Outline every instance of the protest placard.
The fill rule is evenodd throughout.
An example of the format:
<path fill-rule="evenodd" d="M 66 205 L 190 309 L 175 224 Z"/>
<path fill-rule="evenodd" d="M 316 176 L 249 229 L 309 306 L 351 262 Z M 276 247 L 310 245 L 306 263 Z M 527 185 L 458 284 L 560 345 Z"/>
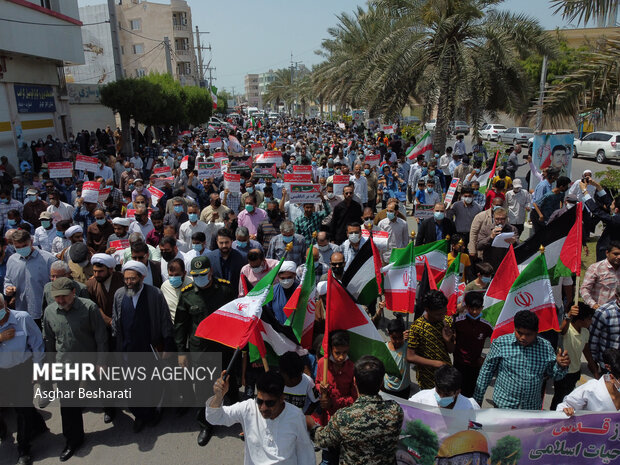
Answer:
<path fill-rule="evenodd" d="M 348 175 L 334 175 L 333 178 L 333 191 L 335 195 L 343 195 L 343 191 L 344 187 L 348 185 L 350 181 L 350 176 Z"/>
<path fill-rule="evenodd" d="M 127 248 L 129 248 L 129 240 L 127 239 L 123 239 L 121 240 L 111 241 L 110 244 L 110 248 L 114 248 L 118 251 L 119 250 L 123 250 Z M 134 212 L 135 214 L 135 209 Z"/>
<path fill-rule="evenodd" d="M 261 166 L 260 165 L 254 167 L 253 173 L 255 178 L 272 179 L 276 178 L 277 174 L 276 166 L 274 165 L 269 166 L 265 165 Z"/>
<path fill-rule="evenodd" d="M 204 179 L 220 177 L 221 175 L 221 169 L 220 162 L 199 162 L 198 165 L 198 179 L 200 180 Z"/>
<path fill-rule="evenodd" d="M 369 167 L 378 166 L 380 162 L 381 156 L 380 154 L 369 154 L 365 156 L 364 163 L 367 163 L 371 166 Z"/>
<path fill-rule="evenodd" d="M 310 165 L 293 165 L 293 173 L 304 173 L 312 175 L 312 166 Z"/>
<path fill-rule="evenodd" d="M 99 190 L 98 202 L 103 204 L 108 197 L 111 191 L 111 187 L 107 187 Z"/>
<path fill-rule="evenodd" d="M 382 132 L 383 130 L 384 134 L 393 134 L 395 131 L 395 129 L 393 125 L 383 125 L 382 128 Z"/>
<path fill-rule="evenodd" d="M 310 174 L 304 173 L 284 173 L 284 179 L 285 187 L 289 193 L 291 185 L 296 184 L 312 184 L 312 178 Z"/>
<path fill-rule="evenodd" d="M 240 173 L 246 171 L 250 171 L 252 168 L 252 159 L 253 158 L 249 157 L 246 159 L 234 158 L 230 160 L 227 168 L 229 172 Z"/>
<path fill-rule="evenodd" d="M 256 156 L 256 163 L 267 164 L 275 164 L 279 167 L 282 163 L 282 152 L 278 151 L 265 151 L 265 152 Z"/>
<path fill-rule="evenodd" d="M 414 217 L 419 219 L 422 220 L 433 217 L 434 209 L 434 205 L 428 204 L 430 205 L 424 204 L 419 204 L 414 206 Z"/>
<path fill-rule="evenodd" d="M 97 168 L 98 160 L 96 157 L 90 157 L 82 155 L 76 155 L 75 168 L 77 170 L 95 172 Z"/>
<path fill-rule="evenodd" d="M 265 152 L 265 149 L 263 144 L 258 143 L 256 144 L 251 144 L 251 147 L 252 155 L 256 155 L 261 154 Z"/>
<path fill-rule="evenodd" d="M 60 178 L 71 177 L 72 175 L 73 164 L 70 162 L 49 162 L 48 166 L 50 178 Z"/>
<path fill-rule="evenodd" d="M 189 156 L 184 156 L 181 161 L 180 165 L 180 169 L 183 170 L 187 170 L 188 168 L 189 160 Z"/>
<path fill-rule="evenodd" d="M 240 193 L 240 175 L 232 173 L 226 172 L 224 174 L 224 183 L 225 189 L 229 189 L 229 192 Z"/>
<path fill-rule="evenodd" d="M 218 151 L 218 152 L 213 153 L 213 157 L 215 161 L 218 161 L 219 159 L 226 158 L 228 157 L 227 153 L 222 151 Z"/>
<path fill-rule="evenodd" d="M 277 138 L 275 146 L 277 147 L 281 147 L 285 145 L 286 141 L 284 138 Z"/>
<path fill-rule="evenodd" d="M 166 183 L 170 183 L 169 184 L 173 183 L 174 179 L 174 177 L 168 177 L 164 178 L 156 178 L 152 179 L 152 185 L 158 188 L 164 187 Z"/>
<path fill-rule="evenodd" d="M 162 176 L 167 176 L 166 177 L 171 175 L 171 168 L 168 166 L 165 166 L 161 167 L 155 167 L 153 170 L 153 174 L 158 177 L 164 175 Z"/>
<path fill-rule="evenodd" d="M 82 193 L 81 197 L 83 198 L 84 202 L 93 203 L 97 203 L 99 199 L 99 195 L 100 185 L 98 182 L 93 181 L 89 181 L 83 183 L 82 189 Z"/>
<path fill-rule="evenodd" d="M 214 150 L 222 148 L 223 145 L 220 137 L 215 137 L 217 138 L 212 138 L 208 139 L 209 146 L 210 150 Z"/>
<path fill-rule="evenodd" d="M 317 204 L 321 202 L 319 194 L 320 192 L 320 185 L 316 184 L 300 184 L 298 185 L 291 185 L 291 189 L 289 193 L 289 201 L 292 203 L 296 203 L 300 204 L 309 203 Z"/>
<path fill-rule="evenodd" d="M 451 182 L 444 201 L 447 206 L 451 203 L 457 188 L 459 182 L 459 178 L 452 178 Z"/>

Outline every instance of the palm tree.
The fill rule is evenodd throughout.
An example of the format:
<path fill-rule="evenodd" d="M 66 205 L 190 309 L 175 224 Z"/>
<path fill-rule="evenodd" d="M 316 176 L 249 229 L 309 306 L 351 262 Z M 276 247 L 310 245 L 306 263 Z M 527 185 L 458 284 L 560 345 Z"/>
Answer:
<path fill-rule="evenodd" d="M 268 84 L 264 98 L 264 103 L 275 103 L 277 109 L 283 101 L 287 106 L 290 114 L 292 104 L 294 100 L 294 86 L 291 79 L 292 78 L 290 69 L 283 68 L 277 70 L 275 73 L 275 78 L 272 82 Z"/>
<path fill-rule="evenodd" d="M 354 106 L 366 106 L 371 116 L 383 115 L 387 118 L 397 117 L 405 105 L 413 100 L 423 104 L 424 118 L 428 119 L 433 109 L 437 108 L 437 122 L 434 137 L 435 150 L 444 151 L 449 119 L 458 116 L 477 125 L 483 120 L 483 112 L 493 113 L 501 110 L 520 115 L 527 111 L 531 85 L 518 61 L 536 53 L 554 56 L 554 43 L 536 21 L 524 15 L 515 15 L 493 9 L 503 0 L 371 0 L 368 11 L 358 9 L 354 16 L 341 15 L 339 27 L 328 30 L 333 39 L 323 42 L 323 52 L 328 61 L 319 70 L 316 82 L 327 90 L 329 98 Z"/>
<path fill-rule="evenodd" d="M 606 38 L 599 41 L 596 45 L 580 62 L 579 68 L 565 77 L 561 82 L 548 90 L 543 103 L 543 112 L 546 118 L 554 122 L 558 122 L 565 118 L 576 118 L 581 113 L 595 110 L 601 111 L 605 116 L 616 111 L 616 103 L 620 95 L 620 34 L 613 33 Z M 617 4 L 617 0 L 554 0 L 553 4 L 556 8 L 556 13 L 561 13 L 565 19 L 586 23 L 593 17 L 610 14 Z"/>

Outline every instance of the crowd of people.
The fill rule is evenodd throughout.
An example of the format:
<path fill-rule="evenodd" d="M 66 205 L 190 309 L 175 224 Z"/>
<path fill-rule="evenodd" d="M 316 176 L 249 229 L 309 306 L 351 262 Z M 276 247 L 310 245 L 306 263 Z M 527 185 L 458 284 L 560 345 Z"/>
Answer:
<path fill-rule="evenodd" d="M 55 352 L 60 361 L 66 352 L 179 352 L 177 364 L 191 366 L 193 353 L 219 352 L 231 371 L 219 379 L 209 400 L 200 385 L 184 394 L 197 398 L 198 445 L 206 446 L 216 425 L 243 424 L 246 463 L 315 463 L 315 447 L 322 448 L 322 464 L 393 463 L 404 412 L 395 401 L 382 398 L 378 392 L 445 409 L 479 409 L 490 384 L 496 378 L 491 404 L 495 408 L 541 410 L 547 381 L 554 384 L 552 407 L 572 416 L 575 410 L 618 410 L 620 398 L 620 197 L 614 198 L 585 170 L 581 179 L 571 180 L 550 167 L 540 171 L 518 145 L 513 147 L 496 163 L 479 140 L 468 153 L 462 136 L 442 153 L 410 155 L 415 140 L 368 131 L 362 126 L 283 118 L 272 122 L 239 117 L 229 129 L 198 129 L 171 142 L 124 155 L 120 131 L 81 132 L 65 151 L 52 137 L 21 148 L 17 170 L 2 156 L 0 220 L 3 236 L 0 245 L 0 375 L 15 373 L 44 352 Z M 328 274 L 340 281 L 365 242 L 374 239 L 386 265 L 391 251 L 415 240 L 415 247 L 449 239 L 448 266 L 459 257 L 464 294 L 456 314 L 447 316 L 448 300 L 440 290 L 430 290 L 418 299 L 417 317 L 408 328 L 402 315 L 394 315 L 381 299 L 367 309 L 374 323 L 387 334 L 386 344 L 401 373 L 387 375 L 382 362 L 371 356 L 349 360 L 349 334 L 342 330 L 329 333 L 329 353 L 321 355 L 320 345 L 325 327 L 324 290 Z M 583 301 L 574 305 L 575 280 L 567 276 L 553 285 L 560 330 L 538 334 L 538 316 L 526 310 L 514 316 L 515 333 L 496 338 L 485 351 L 494 328 L 481 317 L 484 293 L 508 250 L 495 239 L 501 234 L 507 244 L 519 245 L 529 221 L 538 232 L 570 208 L 583 208 L 585 239 L 601 221 L 604 228 L 596 247 L 597 261 L 587 269 L 579 290 Z M 288 351 L 266 367 L 246 352 L 233 361 L 233 349 L 195 336 L 198 325 L 220 307 L 245 294 L 282 260 L 271 300 L 262 313 L 277 325 L 287 323 L 284 308 L 307 272 L 315 272 L 319 296 L 312 345 L 304 356 Z M 18 464 L 31 463 L 30 443 L 48 429 L 38 409 L 47 405 L 42 401 L 36 407 L 16 407 Z M 59 460 L 68 461 L 85 440 L 81 408 L 64 406 L 61 399 L 62 430 L 67 442 Z M 223 152 L 229 162 L 251 160 L 234 189 L 222 176 L 200 176 L 199 163 L 216 161 L 215 152 Z M 283 176 L 299 172 L 301 165 L 320 189 L 315 203 L 298 204 L 288 200 L 292 189 Z M 72 177 L 56 178 L 50 163 L 72 160 L 74 151 L 98 157 L 94 171 L 73 170 Z M 135 434 L 160 422 L 163 411 L 157 408 L 132 408 Z M 281 158 L 272 175 L 255 173 L 257 153 L 276 150 Z M 574 389 L 580 377 L 582 354 L 594 379 Z M 84 193 L 86 181 L 94 181 L 104 194 L 95 201 Z M 10 406 L 11 396 L 0 383 L 0 402 Z M 102 421 L 110 424 L 118 412 L 106 407 Z M 530 165 L 527 180 L 515 176 L 522 165 Z M 452 179 L 459 179 L 450 201 L 445 201 Z M 305 270 L 307 254 L 313 254 L 315 270 Z M 8 435 L 0 410 L 0 440 Z M 496 175 L 486 183 L 484 173 L 497 165 Z M 218 137 L 218 147 L 209 144 Z"/>

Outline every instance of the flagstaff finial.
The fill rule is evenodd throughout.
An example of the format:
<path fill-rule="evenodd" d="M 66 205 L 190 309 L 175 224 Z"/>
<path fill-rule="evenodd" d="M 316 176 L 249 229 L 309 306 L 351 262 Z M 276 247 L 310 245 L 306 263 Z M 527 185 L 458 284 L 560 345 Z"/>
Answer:
<path fill-rule="evenodd" d="M 416 235 L 415 231 L 411 231 L 410 235 L 412 240 L 414 239 Z"/>
<path fill-rule="evenodd" d="M 446 235 L 445 239 L 448 241 L 450 241 L 451 236 L 450 235 Z"/>
<path fill-rule="evenodd" d="M 315 232 L 312 232 L 312 236 L 315 240 L 318 234 L 317 231 L 313 231 Z"/>
<path fill-rule="evenodd" d="M 542 255 L 545 251 L 545 247 L 541 244 L 539 248 L 539 251 Z"/>
<path fill-rule="evenodd" d="M 287 252 L 291 252 L 293 248 L 293 244 L 292 241 L 286 245 L 286 250 Z"/>
<path fill-rule="evenodd" d="M 464 246 L 464 242 L 463 239 L 460 239 L 458 243 L 459 246 Z"/>

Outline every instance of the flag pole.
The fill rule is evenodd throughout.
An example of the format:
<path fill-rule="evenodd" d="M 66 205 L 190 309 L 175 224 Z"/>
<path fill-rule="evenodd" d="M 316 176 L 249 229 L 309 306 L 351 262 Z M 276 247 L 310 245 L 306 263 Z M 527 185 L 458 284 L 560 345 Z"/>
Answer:
<path fill-rule="evenodd" d="M 231 372 L 234 363 L 235 363 L 236 359 L 241 352 L 241 347 L 237 347 L 226 369 L 226 373 L 224 374 L 223 379 L 226 380 L 229 376 Z"/>

